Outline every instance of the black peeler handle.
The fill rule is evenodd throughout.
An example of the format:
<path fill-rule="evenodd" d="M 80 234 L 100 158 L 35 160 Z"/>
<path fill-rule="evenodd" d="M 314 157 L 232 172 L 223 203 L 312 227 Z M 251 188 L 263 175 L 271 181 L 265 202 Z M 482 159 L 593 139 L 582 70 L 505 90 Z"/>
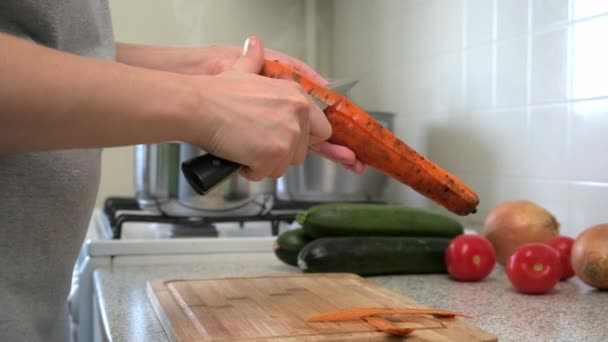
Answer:
<path fill-rule="evenodd" d="M 217 157 L 211 154 L 206 154 L 183 162 L 181 165 L 181 169 L 184 176 L 192 188 L 200 195 L 205 195 L 215 187 L 233 175 L 240 170 L 242 166 L 240 164 Z"/>

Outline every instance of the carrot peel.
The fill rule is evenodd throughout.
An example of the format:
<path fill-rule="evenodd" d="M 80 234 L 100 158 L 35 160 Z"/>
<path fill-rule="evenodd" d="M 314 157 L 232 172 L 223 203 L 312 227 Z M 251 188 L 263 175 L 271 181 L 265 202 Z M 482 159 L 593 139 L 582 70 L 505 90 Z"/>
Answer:
<path fill-rule="evenodd" d="M 396 326 L 391 322 L 381 317 L 375 316 L 367 316 L 362 318 L 369 326 L 380 331 L 393 335 L 402 336 L 407 335 L 411 333 L 417 329 L 413 328 L 400 328 Z"/>
<path fill-rule="evenodd" d="M 429 315 L 437 317 L 448 318 L 459 316 L 462 317 L 472 317 L 463 313 L 445 310 L 421 308 L 357 308 L 357 309 L 334 311 L 336 312 L 329 312 L 311 316 L 306 320 L 309 322 L 333 322 L 357 320 L 370 316 L 403 314 L 424 315 Z"/>

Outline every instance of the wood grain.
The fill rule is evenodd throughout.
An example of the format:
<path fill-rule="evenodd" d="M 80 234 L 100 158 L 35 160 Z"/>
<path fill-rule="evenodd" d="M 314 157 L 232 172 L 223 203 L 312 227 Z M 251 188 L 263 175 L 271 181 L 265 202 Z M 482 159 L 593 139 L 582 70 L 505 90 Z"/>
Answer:
<path fill-rule="evenodd" d="M 280 341 L 293 342 L 316 341 L 386 341 L 431 342 L 457 341 L 486 342 L 497 341 L 496 337 L 468 323 L 463 319 L 452 318 L 440 319 L 425 317 L 402 317 L 409 322 L 400 322 L 399 317 L 390 317 L 396 326 L 422 328 L 405 337 L 395 337 L 376 331 L 363 321 L 312 323 L 305 320 L 312 315 L 332 311 L 364 307 L 425 307 L 411 299 L 393 292 L 354 274 L 303 274 L 289 275 L 210 279 L 188 279 L 156 280 L 148 283 L 148 296 L 170 340 L 174 342 L 219 341 Z"/>

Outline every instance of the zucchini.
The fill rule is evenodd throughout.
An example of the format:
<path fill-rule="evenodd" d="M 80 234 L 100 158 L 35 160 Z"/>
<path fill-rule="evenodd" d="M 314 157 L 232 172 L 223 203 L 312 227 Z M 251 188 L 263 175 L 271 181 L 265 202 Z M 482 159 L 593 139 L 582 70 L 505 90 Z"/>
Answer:
<path fill-rule="evenodd" d="M 273 245 L 273 249 L 275 254 L 279 259 L 287 264 L 294 266 L 297 266 L 297 257 L 300 250 L 309 242 L 313 240 L 313 239 L 304 234 L 303 228 L 298 228 L 285 231 L 278 236 Z"/>
<path fill-rule="evenodd" d="M 464 233 L 463 225 L 453 218 L 427 210 L 393 205 L 367 204 L 324 204 L 312 207 L 297 217 L 298 221 L 302 226 L 306 234 L 313 237 L 342 236 L 379 236 L 454 237 Z"/>
<path fill-rule="evenodd" d="M 366 237 L 329 237 L 317 239 L 307 244 L 300 252 L 298 256 L 298 266 L 302 271 L 319 273 L 332 272 L 342 272 L 353 273 L 363 276 L 391 274 L 414 274 L 447 273 L 444 258 L 444 253 L 451 239 L 443 237 L 388 237 L 368 236 Z"/>

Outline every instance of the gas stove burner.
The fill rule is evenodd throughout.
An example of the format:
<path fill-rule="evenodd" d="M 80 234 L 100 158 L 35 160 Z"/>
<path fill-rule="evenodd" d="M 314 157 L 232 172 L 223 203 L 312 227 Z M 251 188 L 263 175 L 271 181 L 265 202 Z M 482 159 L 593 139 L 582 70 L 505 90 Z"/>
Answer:
<path fill-rule="evenodd" d="M 188 217 L 177 217 L 146 211 L 141 209 L 136 199 L 129 197 L 110 197 L 105 200 L 103 211 L 108 221 L 111 231 L 107 234 L 114 239 L 121 239 L 122 234 L 123 224 L 128 222 L 151 223 L 163 223 L 172 224 L 171 231 L 168 237 L 217 237 L 217 231 L 214 225 L 216 223 L 239 223 L 241 228 L 247 222 L 269 222 L 271 226 L 271 232 L 273 236 L 277 236 L 279 231 L 279 224 L 282 222 L 292 223 L 299 211 L 295 207 L 284 204 L 274 214 L 273 212 L 250 216 L 220 216 L 206 217 L 202 216 Z"/>

